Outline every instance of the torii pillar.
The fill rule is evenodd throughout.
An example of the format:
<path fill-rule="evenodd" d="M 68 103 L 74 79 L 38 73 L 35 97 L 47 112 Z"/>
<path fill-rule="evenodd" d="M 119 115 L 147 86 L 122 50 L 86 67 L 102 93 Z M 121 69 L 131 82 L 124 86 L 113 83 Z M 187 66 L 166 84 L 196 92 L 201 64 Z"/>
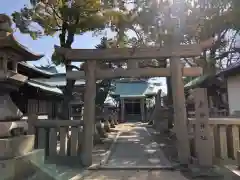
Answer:
<path fill-rule="evenodd" d="M 174 121 L 175 127 L 174 127 L 177 138 L 178 157 L 180 161 L 181 164 L 186 164 L 186 166 L 189 162 L 190 156 L 190 148 L 188 135 L 187 122 L 187 118 L 185 100 L 184 90 L 184 86 L 182 76 L 183 78 L 182 67 L 183 69 L 180 59 L 180 57 L 172 57 L 170 61 L 171 76 L 172 84 L 173 103 L 174 109 Z"/>
<path fill-rule="evenodd" d="M 86 86 L 84 96 L 84 108 L 83 119 L 84 123 L 83 134 L 83 140 L 82 147 L 81 160 L 83 165 L 87 167 L 92 165 L 92 155 L 93 143 L 94 131 L 95 125 L 94 127 L 95 117 L 95 107 L 96 87 L 96 76 L 95 78 L 96 61 L 94 60 L 88 60 L 86 63 L 85 69 L 86 77 Z"/>

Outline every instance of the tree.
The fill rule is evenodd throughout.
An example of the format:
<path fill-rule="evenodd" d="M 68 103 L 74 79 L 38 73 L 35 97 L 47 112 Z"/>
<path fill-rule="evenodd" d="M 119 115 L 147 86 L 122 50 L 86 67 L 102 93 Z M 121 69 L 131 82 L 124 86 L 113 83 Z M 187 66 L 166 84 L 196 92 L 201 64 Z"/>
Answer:
<path fill-rule="evenodd" d="M 100 31 L 106 28 L 109 28 L 116 33 L 116 37 L 111 46 L 131 46 L 133 47 L 155 45 L 160 46 L 166 46 L 172 42 L 172 34 L 174 27 L 171 17 L 171 9 L 173 5 L 167 1 L 147 0 L 130 1 L 126 0 L 121 0 L 117 1 L 111 0 L 106 0 L 102 1 L 98 0 L 77 0 L 73 1 L 67 0 L 31 0 L 31 7 L 26 6 L 19 12 L 14 12 L 12 15 L 17 27 L 24 33 L 28 33 L 35 39 L 45 35 L 50 35 L 59 34 L 60 46 L 70 48 L 76 34 L 82 34 L 88 31 Z M 237 33 L 239 32 L 239 23 L 237 19 L 239 12 L 239 4 L 238 0 L 217 0 L 195 1 L 194 5 L 191 0 L 186 0 L 186 26 L 182 29 L 183 43 L 190 44 L 190 43 L 203 41 L 212 37 L 216 38 L 214 45 L 204 50 L 202 58 L 196 58 L 184 59 L 188 65 L 193 66 L 199 65 L 204 68 L 204 72 L 214 72 L 211 70 L 217 66 L 225 58 L 239 50 L 231 46 L 227 46 L 226 40 L 226 34 L 231 30 Z M 66 106 L 71 98 L 72 89 L 75 82 L 67 80 L 67 85 L 64 91 L 65 97 L 63 105 Z M 53 59 L 56 64 L 65 64 L 67 70 L 77 67 L 72 66 L 61 57 L 53 53 Z M 168 63 L 168 58 L 165 59 L 147 60 L 143 61 L 157 62 L 157 66 L 167 67 Z M 40 30 L 35 30 L 31 28 L 32 23 L 38 24 L 41 28 Z M 171 85 L 169 77 L 167 80 L 169 95 L 171 98 Z M 128 37 L 129 29 L 136 34 L 131 38 Z M 66 111 L 64 111 L 62 118 L 68 117 Z M 104 61 L 101 65 L 107 65 Z M 129 4 L 133 7 L 128 9 Z M 226 53 L 226 48 L 230 49 Z M 205 3 L 204 7 L 202 2 Z"/>
<path fill-rule="evenodd" d="M 111 89 L 111 79 L 105 79 L 96 85 L 96 93 L 97 95 L 95 99 L 95 103 L 97 107 L 103 107 L 104 103 L 105 100 L 108 94 Z M 107 39 L 107 37 L 102 37 L 101 40 L 100 44 L 95 47 L 98 49 L 106 49 L 111 48 L 110 44 L 109 46 L 110 40 Z M 98 66 L 101 67 L 102 67 L 107 63 L 105 62 L 98 62 Z M 112 63 L 109 63 L 107 64 L 108 68 L 112 68 L 113 67 Z"/>
<path fill-rule="evenodd" d="M 101 82 L 97 84 L 96 91 L 97 97 L 96 95 L 95 102 L 96 106 L 99 107 L 103 107 L 104 103 L 105 100 L 110 91 L 113 89 L 112 83 L 112 79 L 103 79 L 105 80 L 101 80 Z M 114 39 L 108 39 L 107 37 L 103 37 L 100 42 L 101 43 L 96 46 L 96 49 L 106 49 L 116 47 L 117 42 L 120 42 L 120 45 L 117 45 L 117 47 L 126 47 L 127 43 L 122 40 L 112 38 Z M 105 69 L 111 69 L 119 67 L 122 67 L 123 64 L 118 62 L 107 62 L 103 60 L 101 61 L 97 61 L 97 64 L 98 68 Z M 85 63 L 83 63 L 80 69 L 83 70 L 84 70 L 85 66 Z"/>
<path fill-rule="evenodd" d="M 182 43 L 189 44 L 199 42 L 212 43 L 212 45 L 208 47 L 203 51 L 203 55 L 199 58 L 193 58 L 183 59 L 189 66 L 199 66 L 203 68 L 205 74 L 213 73 L 223 66 L 222 65 L 226 58 L 228 58 L 228 64 L 231 59 L 228 54 L 236 53 L 238 49 L 234 47 L 234 40 L 239 31 L 239 22 L 236 17 L 238 17 L 240 12 L 239 5 L 239 1 L 235 0 L 200 0 L 195 2 L 186 0 L 185 6 L 186 26 L 182 30 Z M 174 28 L 171 17 L 171 9 L 174 4 L 171 4 L 166 1 L 146 1 L 142 0 L 137 3 L 134 8 L 138 14 L 135 19 L 138 23 L 138 34 L 141 34 L 145 44 L 154 44 L 160 46 L 165 46 L 172 43 L 172 33 Z M 172 104 L 171 96 L 171 88 L 170 77 L 167 80 L 169 102 Z M 226 36 L 229 36 L 229 31 L 233 31 L 233 35 L 231 39 L 227 40 Z M 165 59 L 165 63 L 160 65 L 167 66 L 167 59 Z"/>
<path fill-rule="evenodd" d="M 239 51 L 234 47 L 235 43 L 236 37 L 239 33 L 239 23 L 236 17 L 238 17 L 240 10 L 239 1 L 233 0 L 213 0 L 209 1 L 205 1 L 204 7 L 201 3 L 204 1 L 200 1 L 193 6 L 189 6 L 191 11 L 187 18 L 188 29 L 186 32 L 186 41 L 189 42 L 193 41 L 197 42 L 204 41 L 211 38 L 214 38 L 214 41 L 211 47 L 205 49 L 201 58 L 195 59 L 190 60 L 189 65 L 197 65 L 202 66 L 205 74 L 209 74 L 214 73 L 220 68 L 224 68 L 224 64 L 229 65 L 232 61 L 232 55 Z"/>
<path fill-rule="evenodd" d="M 104 29 L 108 25 L 109 25 L 111 13 L 115 16 L 121 13 L 114 13 L 114 11 L 107 11 L 107 13 L 101 13 L 103 9 L 103 3 L 99 0 L 77 0 L 73 1 L 67 0 L 30 0 L 31 5 L 30 7 L 26 6 L 18 12 L 14 12 L 12 16 L 17 28 L 23 33 L 30 34 L 33 39 L 36 39 L 48 35 L 52 36 L 58 34 L 59 36 L 60 46 L 66 48 L 71 48 L 72 43 L 74 42 L 74 38 L 76 34 L 82 34 L 89 31 L 100 31 Z M 60 117 L 63 119 L 68 119 L 69 115 L 68 108 L 63 108 L 68 106 L 69 102 L 72 97 L 72 92 L 75 81 L 71 80 L 67 80 L 67 84 L 64 90 L 64 99 L 63 104 L 62 113 Z M 54 53 L 52 57 L 53 62 L 57 65 L 64 64 L 66 68 L 66 71 L 72 70 L 74 68 L 79 69 L 79 68 L 72 66 L 69 61 L 67 61 L 62 57 Z M 31 27 L 38 24 L 39 28 L 35 29 Z M 105 3 L 110 4 L 112 1 L 108 1 Z M 103 16 L 106 14 L 106 18 Z M 108 6 L 110 9 L 110 5 Z"/>

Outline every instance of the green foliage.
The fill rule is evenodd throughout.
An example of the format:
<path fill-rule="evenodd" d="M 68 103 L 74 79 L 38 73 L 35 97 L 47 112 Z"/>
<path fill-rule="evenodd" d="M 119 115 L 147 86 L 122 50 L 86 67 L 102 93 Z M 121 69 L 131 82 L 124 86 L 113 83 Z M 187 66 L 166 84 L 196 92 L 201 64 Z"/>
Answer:
<path fill-rule="evenodd" d="M 96 89 L 96 95 L 95 102 L 96 106 L 101 107 L 102 107 L 106 98 L 108 94 L 111 89 L 111 81 L 110 79 L 106 79 L 104 80 L 103 80 L 99 83 L 97 84 Z M 110 41 L 106 38 L 108 37 L 103 37 L 102 39 L 101 37 L 101 42 L 95 47 L 98 49 L 104 49 L 111 48 L 111 47 L 109 43 Z M 111 67 L 112 66 L 108 67 L 111 68 Z M 102 63 L 104 63 L 103 61 Z"/>
<path fill-rule="evenodd" d="M 22 33 L 28 33 L 35 39 L 44 35 L 48 35 L 52 36 L 57 33 L 59 34 L 60 46 L 70 48 L 76 34 L 82 34 L 88 31 L 100 31 L 108 27 L 118 34 L 112 39 L 105 38 L 101 40 L 109 42 L 106 44 L 101 44 L 95 48 L 102 48 L 134 46 L 147 46 L 150 44 L 162 46 L 170 44 L 173 38 L 172 33 L 175 26 L 171 18 L 171 4 L 167 1 L 145 0 L 132 1 L 124 0 L 102 0 L 75 0 L 71 7 L 66 5 L 68 0 L 53 0 L 49 1 L 37 0 L 30 0 L 32 6 L 23 8 L 18 12 L 12 14 L 14 21 Z M 183 40 L 185 44 L 202 41 L 214 36 L 217 39 L 213 47 L 208 49 L 207 57 L 203 57 L 204 62 L 202 67 L 206 68 L 214 66 L 217 62 L 216 57 L 226 52 L 227 44 L 225 40 L 227 31 L 231 30 L 240 31 L 240 22 L 238 18 L 240 14 L 240 0 L 213 0 L 205 1 L 209 5 L 203 8 L 199 8 L 203 1 L 199 0 L 193 5 L 191 0 L 186 0 L 185 7 L 186 24 L 182 33 L 184 36 Z M 55 64 L 65 63 L 63 58 L 54 53 L 52 58 Z M 196 59 L 187 59 L 192 62 L 190 64 L 199 65 Z M 135 33 L 135 37 L 128 37 L 129 30 Z M 32 24 L 38 25 L 41 29 L 32 28 Z M 98 65 L 107 65 L 104 60 Z M 130 2 L 132 9 L 127 8 Z"/>
<path fill-rule="evenodd" d="M 71 6 L 67 5 L 67 0 L 56 0 L 50 1 L 34 0 L 30 0 L 31 6 L 26 6 L 22 8 L 19 12 L 13 12 L 12 16 L 17 28 L 23 33 L 28 34 L 34 39 L 39 38 L 43 36 L 52 36 L 58 33 L 61 46 L 70 48 L 76 34 L 82 34 L 88 31 L 97 31 L 105 29 L 105 20 L 103 16 L 99 13 L 101 9 L 101 5 L 100 0 L 76 0 Z M 53 54 L 53 61 L 56 65 L 64 63 L 63 58 L 59 57 L 55 54 Z"/>
<path fill-rule="evenodd" d="M 46 1 L 40 0 L 30 0 L 31 7 L 26 6 L 19 11 L 12 14 L 14 22 L 21 32 L 30 34 L 33 39 L 39 38 L 44 35 L 48 35 L 52 36 L 60 32 L 60 45 L 64 47 L 71 47 L 75 34 L 82 34 L 88 31 L 100 31 L 108 27 L 113 31 L 117 32 L 116 43 L 120 48 L 130 42 L 129 46 L 138 46 L 143 44 L 148 45 L 149 43 L 153 44 L 162 45 L 168 44 L 172 42 L 172 34 L 175 23 L 171 23 L 171 5 L 167 1 L 145 0 L 131 1 L 121 0 L 117 1 L 113 0 L 106 0 L 102 1 L 98 0 L 75 0 L 71 7 L 65 5 L 69 0 L 50 0 Z M 238 19 L 240 12 L 239 0 L 213 0 L 207 1 L 210 8 L 204 8 L 200 9 L 198 5 L 203 1 L 195 1 L 194 7 L 190 1 L 186 1 L 186 12 L 192 12 L 187 14 L 187 21 L 185 30 L 185 43 L 204 40 L 220 33 L 227 29 L 239 30 L 240 26 Z M 56 64 L 63 63 L 63 59 L 54 54 L 53 59 Z M 136 35 L 134 43 L 132 38 L 128 38 L 127 31 L 132 30 Z M 40 26 L 40 29 L 32 28 L 34 24 Z M 130 9 L 128 8 L 129 4 L 133 7 Z M 191 29 L 188 26 L 195 27 Z"/>
<path fill-rule="evenodd" d="M 52 61 L 55 65 L 59 65 L 64 63 L 64 57 L 60 55 L 55 52 L 53 52 L 52 57 L 51 56 Z"/>
<path fill-rule="evenodd" d="M 183 77 L 183 81 L 184 85 L 185 85 L 194 79 L 194 77 Z"/>

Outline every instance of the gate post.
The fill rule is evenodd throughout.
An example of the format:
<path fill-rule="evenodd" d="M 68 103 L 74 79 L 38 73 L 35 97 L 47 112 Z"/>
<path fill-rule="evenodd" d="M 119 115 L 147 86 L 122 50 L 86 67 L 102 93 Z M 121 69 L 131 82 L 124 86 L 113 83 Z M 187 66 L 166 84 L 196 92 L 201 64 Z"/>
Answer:
<path fill-rule="evenodd" d="M 83 132 L 83 139 L 81 157 L 82 163 L 84 166 L 88 166 L 92 165 L 92 158 L 93 140 L 94 132 L 95 124 L 94 126 L 95 120 L 95 106 L 96 86 L 96 80 L 95 75 L 96 65 L 96 61 L 94 60 L 89 60 L 87 61 L 86 62 L 85 70 L 86 76 L 86 84 L 84 96 L 84 108 L 83 119 L 84 123 Z"/>
<path fill-rule="evenodd" d="M 182 78 L 183 75 L 182 70 L 182 65 L 180 59 L 180 57 L 172 57 L 170 61 L 170 65 L 172 86 L 173 101 L 174 111 L 174 122 L 175 126 L 174 128 L 176 131 L 177 141 L 178 157 L 180 161 L 181 164 L 188 164 L 190 159 L 190 147 L 188 133 L 187 123 L 186 108 L 185 103 L 184 86 Z"/>

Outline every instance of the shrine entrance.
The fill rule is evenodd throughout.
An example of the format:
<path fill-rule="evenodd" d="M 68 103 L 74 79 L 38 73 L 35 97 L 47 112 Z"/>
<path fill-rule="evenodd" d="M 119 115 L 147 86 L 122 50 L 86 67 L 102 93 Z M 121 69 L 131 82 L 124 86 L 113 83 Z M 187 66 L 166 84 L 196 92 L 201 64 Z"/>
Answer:
<path fill-rule="evenodd" d="M 73 62 L 81 62 L 86 61 L 86 65 L 84 71 L 71 71 L 67 72 L 67 79 L 86 79 L 86 87 L 84 97 L 84 116 L 83 114 L 84 128 L 83 147 L 81 156 L 82 162 L 85 166 L 90 166 L 92 163 L 93 135 L 94 131 L 95 107 L 96 85 L 96 80 L 108 79 L 127 78 L 134 77 L 138 78 L 143 77 L 163 77 L 172 76 L 173 99 L 175 132 L 177 137 L 178 145 L 178 155 L 179 159 L 182 164 L 188 164 L 190 157 L 190 149 L 187 125 L 187 121 L 185 104 L 184 87 L 182 77 L 190 76 L 192 77 L 201 75 L 202 69 L 198 67 L 192 67 L 190 68 L 184 67 L 183 68 L 179 58 L 187 58 L 200 56 L 202 51 L 205 48 L 198 44 L 193 44 L 189 45 L 180 45 L 176 47 L 168 47 L 128 48 L 96 49 L 68 49 L 55 46 L 56 53 L 65 57 L 66 60 Z M 136 66 L 129 67 L 126 69 L 119 68 L 113 69 L 101 69 L 97 66 L 97 62 L 102 60 L 114 62 L 118 61 L 137 62 L 137 60 L 150 59 L 165 59 L 170 58 L 170 68 L 139 68 Z M 130 107 L 128 104 L 121 103 L 122 108 L 135 113 L 135 109 Z M 205 118 L 204 124 L 207 123 Z M 120 113 L 122 117 L 124 114 Z M 200 133 L 199 136 L 203 136 Z M 205 151 L 202 152 L 206 154 Z"/>
<path fill-rule="evenodd" d="M 140 115 L 141 113 L 140 103 L 140 99 L 126 99 L 125 102 L 125 109 L 126 115 Z"/>
<path fill-rule="evenodd" d="M 124 116 L 125 121 L 129 122 L 130 121 L 141 121 L 141 100 L 138 98 L 125 98 L 124 103 L 124 109 L 125 115 L 124 113 L 125 118 Z"/>

